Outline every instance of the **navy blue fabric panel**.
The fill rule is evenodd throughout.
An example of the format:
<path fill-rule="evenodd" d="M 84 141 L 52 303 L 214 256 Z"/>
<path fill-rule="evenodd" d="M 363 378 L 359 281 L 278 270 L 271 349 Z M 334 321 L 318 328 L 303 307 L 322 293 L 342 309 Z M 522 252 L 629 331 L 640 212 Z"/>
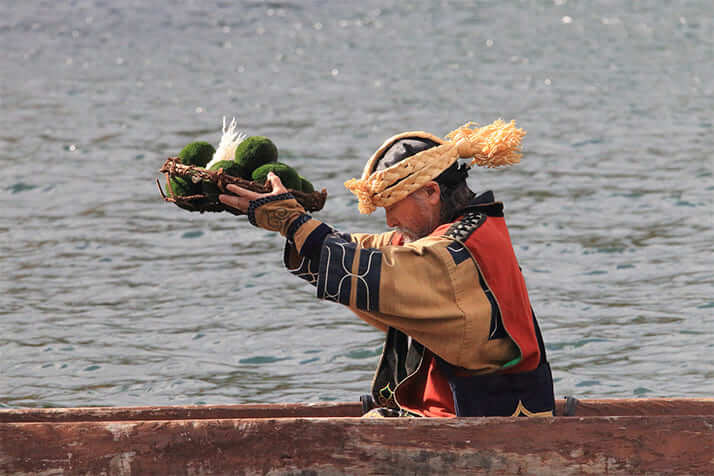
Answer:
<path fill-rule="evenodd" d="M 298 256 L 294 246 L 290 241 L 286 241 L 283 259 L 285 265 L 289 272 L 307 281 L 313 285 L 317 284 L 319 268 L 319 260 L 313 260 L 307 257 Z M 298 257 L 299 261 L 296 267 L 291 267 L 291 261 L 290 263 L 291 253 Z"/>
<path fill-rule="evenodd" d="M 455 242 L 447 246 L 447 250 L 451 255 L 456 265 L 458 265 L 464 261 L 470 259 L 470 254 L 466 247 L 461 244 L 457 242 Z"/>
<path fill-rule="evenodd" d="M 458 368 L 437 357 L 437 364 L 441 372 L 447 377 L 454 399 L 456 416 L 512 416 L 520 404 L 529 411 L 536 413 L 554 411 L 554 394 L 551 370 L 547 362 L 543 363 L 537 368 L 528 372 L 509 374 L 463 375 Z"/>
<path fill-rule="evenodd" d="M 345 241 L 349 242 L 353 241 L 351 239 L 351 234 L 349 233 L 343 232 L 339 232 L 335 231 L 336 235 Z"/>
<path fill-rule="evenodd" d="M 316 229 L 312 231 L 305 241 L 301 250 L 300 249 L 300 254 L 318 262 L 321 252 L 322 244 L 326 236 L 334 231 L 331 227 L 323 223 L 321 223 Z"/>
<path fill-rule="evenodd" d="M 488 216 L 497 217 L 504 217 L 503 208 L 503 203 L 495 201 L 495 197 L 492 191 L 486 191 L 472 199 L 470 203 L 466 206 L 462 213 L 471 212 L 477 212 L 482 213 Z"/>
<path fill-rule="evenodd" d="M 464 210 L 465 213 L 471 212 L 476 213 L 481 213 L 487 216 L 492 217 L 504 217 L 503 204 L 500 202 L 494 202 L 496 203 L 482 204 L 476 204 L 470 203 Z"/>
<path fill-rule="evenodd" d="M 486 204 L 495 202 L 495 196 L 493 192 L 489 190 L 484 192 L 483 192 L 478 195 L 474 197 L 470 204 Z"/>
<path fill-rule="evenodd" d="M 356 307 L 362 310 L 369 311 L 377 311 L 379 308 L 379 294 L 382 254 L 379 250 L 366 248 L 368 249 L 360 249 L 356 296 Z"/>
<path fill-rule="evenodd" d="M 351 291 L 351 279 L 352 275 L 351 268 L 357 247 L 356 244 L 345 241 L 340 237 L 332 233 L 326 237 L 323 245 L 321 254 L 317 290 L 317 297 L 348 305 Z"/>
<path fill-rule="evenodd" d="M 493 293 L 489 290 L 485 290 L 485 293 L 490 302 L 492 311 L 490 328 L 488 340 L 498 339 L 508 337 L 505 327 L 503 324 L 501 314 Z"/>

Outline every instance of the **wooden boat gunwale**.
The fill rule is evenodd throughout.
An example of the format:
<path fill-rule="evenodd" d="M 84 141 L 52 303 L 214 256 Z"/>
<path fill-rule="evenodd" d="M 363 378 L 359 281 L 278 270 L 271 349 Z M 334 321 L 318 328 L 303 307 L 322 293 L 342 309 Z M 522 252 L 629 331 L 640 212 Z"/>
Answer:
<path fill-rule="evenodd" d="M 372 419 L 360 418 L 361 404 L 350 402 L 303 404 L 186 406 L 182 407 L 91 407 L 68 409 L 0 409 L 0 474 L 304 474 L 617 474 L 711 474 L 714 463 L 714 399 L 699 399 L 623 399 L 579 400 L 574 415 L 537 418 L 502 417 L 474 418 L 402 418 Z M 558 410 L 564 411 L 565 401 L 558 400 Z"/>
<path fill-rule="evenodd" d="M 363 413 L 360 402 L 318 402 L 314 403 L 243 404 L 118 407 L 29 408 L 9 409 L 0 409 L 0 423 L 21 422 L 121 421 L 136 420 L 189 420 L 233 418 L 273 418 L 324 417 L 328 418 L 359 417 Z M 627 416 L 668 415 L 714 415 L 714 398 L 633 398 L 631 399 L 575 399 L 574 407 L 570 416 Z M 556 400 L 556 416 L 561 417 L 566 414 L 566 398 Z"/>

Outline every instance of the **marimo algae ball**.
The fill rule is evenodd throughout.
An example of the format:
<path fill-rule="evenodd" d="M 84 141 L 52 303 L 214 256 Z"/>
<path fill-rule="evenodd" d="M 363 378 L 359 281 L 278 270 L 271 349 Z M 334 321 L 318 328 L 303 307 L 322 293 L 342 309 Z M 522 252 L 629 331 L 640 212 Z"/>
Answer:
<path fill-rule="evenodd" d="M 279 177 L 286 188 L 296 190 L 301 190 L 301 184 L 300 177 L 296 171 L 291 167 L 285 164 L 279 162 L 263 164 L 252 172 L 252 180 L 256 182 L 263 183 L 265 182 L 269 172 L 272 172 Z"/>
<path fill-rule="evenodd" d="M 251 173 L 262 165 L 269 163 L 276 163 L 278 155 L 277 147 L 269 138 L 262 136 L 250 136 L 239 143 L 235 151 L 235 160 L 249 173 Z"/>
<path fill-rule="evenodd" d="M 193 142 L 185 146 L 178 155 L 182 164 L 203 167 L 210 161 L 216 149 L 210 144 L 206 142 L 199 141 Z M 176 177 L 172 177 L 170 180 L 174 196 L 188 196 L 202 193 L 200 185 L 192 182 L 190 178 Z"/>
<path fill-rule="evenodd" d="M 300 181 L 300 191 L 307 193 L 311 193 L 315 191 L 313 184 L 302 176 L 299 177 Z"/>
<path fill-rule="evenodd" d="M 194 142 L 187 145 L 182 149 L 178 156 L 180 158 L 183 165 L 192 165 L 200 167 L 205 167 L 207 163 L 211 160 L 215 152 L 215 148 L 211 144 L 201 141 Z"/>
<path fill-rule="evenodd" d="M 173 196 L 187 196 L 199 194 L 201 193 L 201 188 L 190 180 L 183 177 L 172 177 L 170 180 L 171 191 L 173 192 Z"/>
<path fill-rule="evenodd" d="M 250 179 L 250 176 L 245 173 L 243 167 L 233 160 L 223 160 L 213 164 L 208 170 L 217 171 L 222 168 L 224 173 L 231 176 Z M 215 183 L 208 181 L 202 181 L 202 192 L 207 195 L 211 196 L 213 195 L 217 195 L 221 192 Z"/>

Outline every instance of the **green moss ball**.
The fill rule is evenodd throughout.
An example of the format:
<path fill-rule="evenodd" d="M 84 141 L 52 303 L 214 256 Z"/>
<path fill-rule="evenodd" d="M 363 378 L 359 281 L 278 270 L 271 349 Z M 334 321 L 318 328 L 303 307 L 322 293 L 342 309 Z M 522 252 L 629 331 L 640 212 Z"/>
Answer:
<path fill-rule="evenodd" d="M 250 136 L 240 142 L 235 151 L 235 160 L 247 171 L 251 173 L 264 164 L 273 163 L 277 162 L 278 152 L 277 147 L 269 138 L 261 136 Z"/>
<path fill-rule="evenodd" d="M 198 141 L 200 142 L 194 142 L 187 145 L 183 148 L 179 154 L 179 158 L 181 159 L 181 163 L 185 165 L 192 165 L 200 167 L 205 167 L 208 162 L 212 159 L 215 149 L 212 145 L 206 142 Z"/>
<path fill-rule="evenodd" d="M 313 193 L 315 190 L 313 184 L 302 176 L 299 177 L 300 181 L 300 189 L 302 192 L 309 193 Z"/>
<path fill-rule="evenodd" d="M 186 196 L 193 195 L 201 193 L 201 188 L 190 180 L 182 177 L 172 177 L 170 181 L 174 196 Z"/>
<path fill-rule="evenodd" d="M 244 178 L 245 174 L 244 170 L 239 164 L 232 160 L 224 160 L 215 163 L 208 169 L 212 171 L 217 171 L 222 168 L 225 174 L 235 177 L 240 177 Z M 215 183 L 208 181 L 203 181 L 201 185 L 202 187 L 202 192 L 207 195 L 212 199 L 217 199 L 217 195 L 222 192 Z"/>
<path fill-rule="evenodd" d="M 252 172 L 252 180 L 257 182 L 264 183 L 269 172 L 272 172 L 280 178 L 284 186 L 289 189 L 300 190 L 300 177 L 295 169 L 285 164 L 279 162 L 263 164 Z"/>
<path fill-rule="evenodd" d="M 236 162 L 232 160 L 224 160 L 215 163 L 208 169 L 212 171 L 217 171 L 222 168 L 224 173 L 230 175 L 234 177 L 244 177 L 246 173 L 241 165 Z"/>

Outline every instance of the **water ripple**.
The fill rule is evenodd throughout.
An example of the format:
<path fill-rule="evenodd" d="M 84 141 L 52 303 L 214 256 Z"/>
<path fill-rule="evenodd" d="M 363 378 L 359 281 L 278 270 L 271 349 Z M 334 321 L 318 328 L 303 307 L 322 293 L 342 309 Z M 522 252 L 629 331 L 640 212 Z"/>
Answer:
<path fill-rule="evenodd" d="M 356 400 L 369 386 L 384 337 L 341 306 L 316 300 L 312 288 L 281 269 L 281 238 L 249 226 L 244 216 L 188 213 L 160 200 L 155 183 L 161 163 L 191 140 L 219 141 L 222 116 L 234 116 L 247 133 L 274 137 L 283 159 L 329 192 L 328 207 L 315 216 L 345 231 L 384 231 L 383 212 L 363 217 L 342 182 L 360 174 L 365 160 L 387 136 L 406 130 L 427 130 L 441 135 L 468 120 L 516 119 L 527 131 L 522 164 L 507 170 L 474 170 L 469 183 L 477 190 L 493 189 L 505 204 L 512 237 L 544 334 L 556 381 L 556 394 L 584 397 L 711 396 L 714 390 L 711 360 L 714 310 L 714 215 L 711 111 L 714 107 L 714 91 L 705 78 L 712 76 L 709 5 L 701 0 L 663 7 L 652 4 L 592 2 L 573 10 L 569 3 L 458 5 L 458 15 L 431 2 L 322 2 L 319 7 L 288 2 L 204 3 L 161 11 L 134 1 L 121 10 L 93 0 L 77 5 L 26 3 L 7 10 L 0 20 L 0 40 L 14 47 L 2 52 L 0 163 L 8 179 L 0 189 L 0 319 L 0 406 L 128 405 Z M 177 30 L 200 33 L 175 42 Z"/>

